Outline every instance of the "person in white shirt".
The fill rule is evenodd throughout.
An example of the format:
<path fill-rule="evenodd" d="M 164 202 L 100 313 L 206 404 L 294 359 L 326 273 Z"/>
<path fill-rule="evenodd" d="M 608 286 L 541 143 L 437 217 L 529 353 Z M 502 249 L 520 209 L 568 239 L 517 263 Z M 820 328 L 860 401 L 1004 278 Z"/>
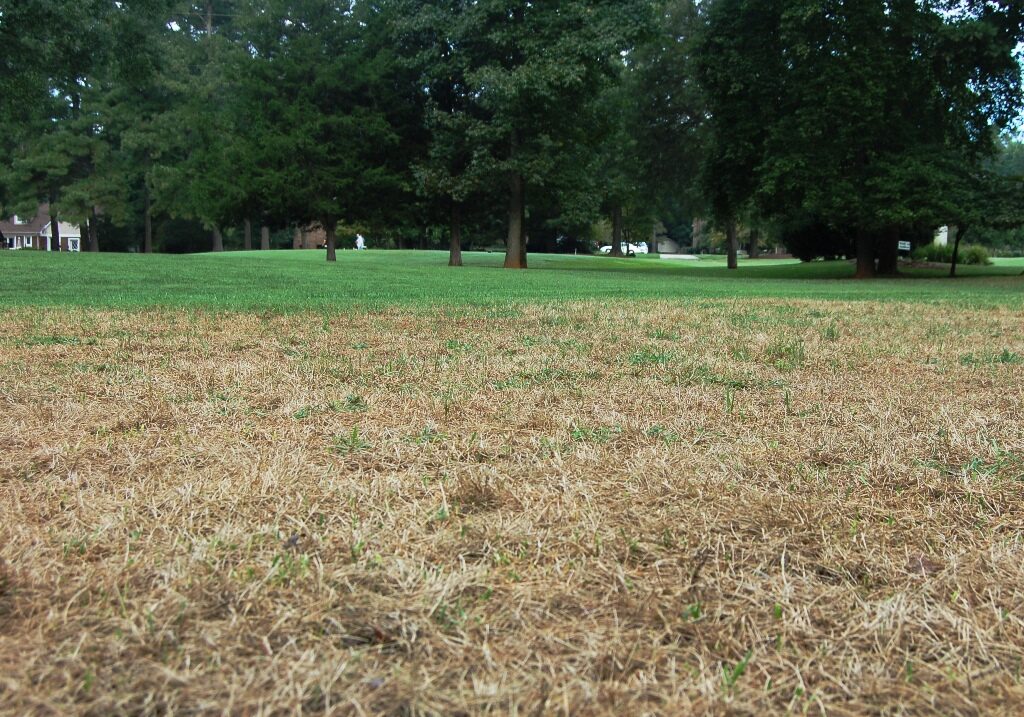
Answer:
<path fill-rule="evenodd" d="M 360 234 L 357 234 L 356 239 L 356 250 L 365 250 L 366 246 L 364 237 Z"/>

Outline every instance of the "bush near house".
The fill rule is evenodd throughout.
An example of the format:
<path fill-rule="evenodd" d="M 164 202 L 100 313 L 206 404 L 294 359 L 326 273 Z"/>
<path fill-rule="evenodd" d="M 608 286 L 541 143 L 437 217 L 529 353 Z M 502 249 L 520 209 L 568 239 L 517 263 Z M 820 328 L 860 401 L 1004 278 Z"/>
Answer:
<path fill-rule="evenodd" d="M 993 264 L 989 252 L 985 247 L 978 245 L 969 245 L 960 249 L 959 262 L 963 264 L 974 265 L 988 266 Z"/>
<path fill-rule="evenodd" d="M 954 247 L 950 245 L 940 245 L 932 243 L 915 249 L 912 255 L 913 260 L 937 263 L 952 263 Z M 976 265 L 987 266 L 993 264 L 986 248 L 979 245 L 963 245 L 960 250 L 958 263 L 964 265 Z"/>

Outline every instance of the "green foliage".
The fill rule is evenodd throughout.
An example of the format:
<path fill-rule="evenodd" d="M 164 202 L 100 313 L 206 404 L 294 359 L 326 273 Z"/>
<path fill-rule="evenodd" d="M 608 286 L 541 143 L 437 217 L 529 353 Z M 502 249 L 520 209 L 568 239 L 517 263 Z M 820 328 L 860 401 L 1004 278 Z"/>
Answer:
<path fill-rule="evenodd" d="M 0 112 L 0 153 L 5 154 L 0 171 L 0 205 L 29 214 L 41 203 L 49 201 L 51 215 L 79 223 L 88 221 L 95 231 L 97 208 L 101 208 L 107 221 L 123 227 L 133 214 L 131 178 L 136 174 L 122 151 L 118 93 L 132 95 L 139 82 L 153 73 L 157 45 L 148 39 L 161 32 L 160 12 L 168 10 L 161 0 L 143 0 L 129 4 L 95 0 L 26 0 L 3 8 L 0 35 L 7 67 L 0 84 L 4 110 Z"/>
<path fill-rule="evenodd" d="M 973 242 L 985 247 L 989 251 L 990 255 L 1004 257 L 1024 257 L 1024 227 L 1017 229 L 997 229 L 979 226 L 971 230 L 970 236 Z"/>
<path fill-rule="evenodd" d="M 629 360 L 630 364 L 635 367 L 649 367 L 669 364 L 672 360 L 673 356 L 671 352 L 645 348 L 631 354 Z"/>
<path fill-rule="evenodd" d="M 341 434 L 335 437 L 332 449 L 334 453 L 343 454 L 350 454 L 359 453 L 371 448 L 371 444 L 364 440 L 359 431 L 358 427 L 353 427 L 350 433 L 346 434 Z"/>
<path fill-rule="evenodd" d="M 959 262 L 966 265 L 978 265 L 989 266 L 993 263 L 988 252 L 984 247 L 977 245 L 969 245 L 960 247 Z"/>
<path fill-rule="evenodd" d="M 969 234 L 972 242 L 984 245 L 1000 256 L 1024 256 L 1024 142 L 1006 140 L 1000 144 L 998 154 L 989 165 L 989 193 L 976 203 L 973 221 L 969 225 Z"/>
<path fill-rule="evenodd" d="M 802 366 L 806 359 L 806 348 L 803 339 L 793 339 L 779 338 L 772 341 L 765 349 L 765 356 L 768 361 L 781 370 L 793 370 Z"/>
<path fill-rule="evenodd" d="M 648 239 L 660 220 L 670 238 L 689 245 L 693 216 L 783 232 L 795 254 L 805 258 L 850 254 L 856 237 L 864 235 L 883 251 L 901 231 L 952 223 L 970 228 L 972 241 L 1023 253 L 1019 228 L 1024 225 L 1024 155 L 1018 143 L 996 139 L 1017 117 L 1022 103 L 1020 68 L 1013 54 L 1024 33 L 1021 4 L 1005 0 L 928 3 L 882 0 L 824 4 L 816 0 L 546 0 L 379 0 L 19 0 L 0 7 L 0 209 L 27 214 L 49 200 L 53 213 L 103 235 L 106 248 L 149 250 L 156 227 L 156 248 L 187 253 L 210 247 L 210 230 L 229 247 L 240 244 L 237 226 L 272 227 L 282 245 L 288 228 L 317 222 L 330 232 L 358 227 L 378 246 L 442 247 L 457 228 L 478 246 L 498 246 L 504 223 L 510 246 L 529 238 L 533 251 L 587 250 L 602 216 L 627 240 Z"/>
<path fill-rule="evenodd" d="M 917 261 L 950 264 L 953 260 L 954 248 L 953 244 L 941 245 L 933 243 L 917 248 L 911 256 Z M 959 252 L 958 263 L 965 265 L 972 265 L 989 266 L 993 263 L 986 248 L 978 245 L 961 245 Z"/>
<path fill-rule="evenodd" d="M 1024 357 L 1008 349 L 1004 349 L 998 353 L 990 353 L 982 355 L 968 354 L 961 356 L 960 360 L 960 364 L 964 366 L 997 365 L 1017 365 L 1024 364 Z"/>
<path fill-rule="evenodd" d="M 600 426 L 596 427 L 582 426 L 577 426 L 572 429 L 570 433 L 570 437 L 573 442 L 580 443 L 593 443 L 604 444 L 609 442 L 621 433 L 621 429 L 617 427 L 610 427 Z"/>
<path fill-rule="evenodd" d="M 188 254 L 204 251 L 209 248 L 209 234 L 198 221 L 185 219 L 169 219 L 158 224 L 155 230 L 155 239 L 157 248 L 162 252 L 174 254 Z"/>
<path fill-rule="evenodd" d="M 409 128 L 421 125 L 415 75 L 396 62 L 388 42 L 392 3 L 379 4 L 306 0 L 261 0 L 247 22 L 248 53 L 237 56 L 229 71 L 238 89 L 237 103 L 245 141 L 231 165 L 260 169 L 251 181 L 264 210 L 282 221 L 318 222 L 331 230 L 340 222 L 350 225 L 384 224 L 388 214 L 405 205 L 409 196 L 409 162 L 416 152 L 405 140 Z"/>
<path fill-rule="evenodd" d="M 511 236 L 526 214 L 521 194 L 523 187 L 558 196 L 559 213 L 578 223 L 581 216 L 592 216 L 595 210 L 595 141 L 604 135 L 604 113 L 596 100 L 613 81 L 622 65 L 614 59 L 631 46 L 647 16 L 647 4 L 610 2 L 603 0 L 550 0 L 544 3 L 497 0 L 472 1 L 403 2 L 411 20 L 401 25 L 404 45 L 408 47 L 428 92 L 429 152 L 417 169 L 421 192 L 453 202 L 463 202 L 486 186 L 508 188 L 510 245 L 508 259 L 514 266 L 522 263 L 519 246 L 525 239 L 525 228 Z"/>
<path fill-rule="evenodd" d="M 916 248 L 912 254 L 912 258 L 917 261 L 921 261 L 941 263 L 951 263 L 953 255 L 953 246 L 949 244 L 943 245 L 932 243 Z"/>
<path fill-rule="evenodd" d="M 1019 10 L 1006 3 L 1001 14 L 980 3 L 961 3 L 953 14 L 934 4 L 881 0 L 857 3 L 822 3 L 817 0 L 712 0 L 704 5 L 707 28 L 701 42 L 699 72 L 708 102 L 712 141 L 704 184 L 716 218 L 735 217 L 752 201 L 765 216 L 804 227 L 819 222 L 860 242 L 866 261 L 894 250 L 897 231 L 919 225 L 968 224 L 991 211 L 974 209 L 995 191 L 983 170 L 983 160 L 993 149 L 994 128 L 1005 128 L 1015 121 L 1022 105 L 1021 72 L 1013 53 L 1024 32 Z M 803 252 L 808 256 L 835 253 L 831 248 Z"/>
<path fill-rule="evenodd" d="M 333 410 L 341 412 L 357 413 L 366 412 L 368 409 L 368 405 L 365 399 L 358 395 L 350 394 L 342 401 L 338 401 L 331 404 Z"/>
<path fill-rule="evenodd" d="M 732 690 L 745 673 L 753 656 L 753 650 L 748 650 L 744 657 L 733 666 L 723 665 L 723 683 L 726 690 Z"/>
<path fill-rule="evenodd" d="M 310 571 L 310 557 L 305 554 L 296 554 L 292 552 L 280 552 L 273 558 L 270 568 L 270 577 L 276 584 L 289 585 L 306 577 Z"/>

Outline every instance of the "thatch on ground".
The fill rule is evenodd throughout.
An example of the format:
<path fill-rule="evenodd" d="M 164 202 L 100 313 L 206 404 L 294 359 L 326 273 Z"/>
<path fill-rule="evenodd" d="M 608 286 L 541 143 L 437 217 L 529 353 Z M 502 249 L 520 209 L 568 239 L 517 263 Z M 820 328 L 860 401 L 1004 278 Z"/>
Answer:
<path fill-rule="evenodd" d="M 385 311 L 351 316 L 15 310 L 0 321 L 0 714 L 480 714 L 886 713 L 1007 714 L 1023 712 L 1024 578 L 1024 315 L 1017 309 L 748 301 Z"/>

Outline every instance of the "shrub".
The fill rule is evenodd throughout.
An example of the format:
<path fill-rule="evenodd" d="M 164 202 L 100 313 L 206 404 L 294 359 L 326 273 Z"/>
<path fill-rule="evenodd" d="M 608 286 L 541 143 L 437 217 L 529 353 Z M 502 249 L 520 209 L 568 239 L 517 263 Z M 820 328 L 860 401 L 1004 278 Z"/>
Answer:
<path fill-rule="evenodd" d="M 948 264 L 952 262 L 954 247 L 950 245 L 937 245 L 933 243 L 919 247 L 912 253 L 913 260 Z M 960 249 L 958 263 L 964 265 L 988 265 L 992 263 L 987 250 L 983 247 L 978 245 L 963 245 Z"/>
<path fill-rule="evenodd" d="M 990 256 L 986 248 L 979 245 L 968 245 L 961 248 L 959 255 L 959 263 L 967 265 L 974 265 L 987 266 L 992 264 Z"/>
<path fill-rule="evenodd" d="M 950 245 L 940 245 L 932 243 L 916 248 L 912 254 L 912 258 L 917 261 L 937 263 L 952 263 L 953 247 Z"/>

